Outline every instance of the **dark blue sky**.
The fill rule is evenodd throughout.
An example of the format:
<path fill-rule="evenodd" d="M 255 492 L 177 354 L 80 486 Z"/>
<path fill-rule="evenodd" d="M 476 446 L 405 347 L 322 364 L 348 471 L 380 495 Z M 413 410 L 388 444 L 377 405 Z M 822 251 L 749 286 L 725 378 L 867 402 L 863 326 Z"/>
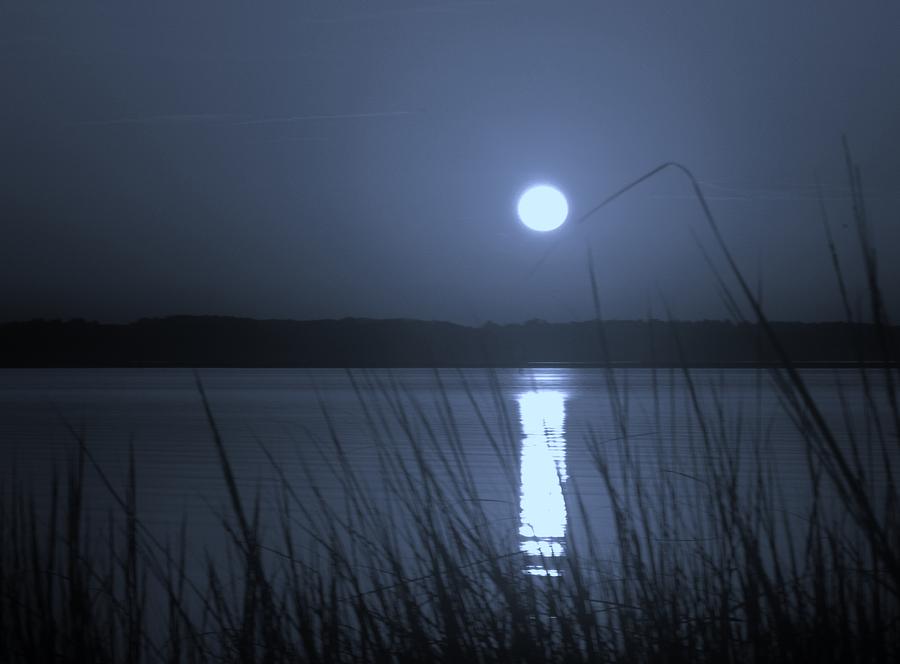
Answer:
<path fill-rule="evenodd" d="M 812 185 L 821 179 L 842 257 L 857 265 L 839 137 L 846 132 L 861 165 L 890 301 L 900 303 L 900 188 L 900 4 L 883 2 L 534 2 L 522 0 L 402 2 L 370 1 L 313 3 L 3 3 L 0 7 L 0 179 L 2 319 L 79 317 L 114 320 L 182 313 L 284 318 L 409 317 L 464 322 L 580 319 L 590 315 L 584 244 L 594 248 L 606 316 L 628 318 L 662 312 L 662 297 L 680 318 L 722 318 L 726 315 L 694 237 L 712 247 L 686 183 L 672 172 L 643 186 L 593 218 L 586 233 L 570 235 L 531 280 L 525 277 L 554 237 L 527 231 L 515 218 L 516 196 L 531 181 L 551 181 L 566 192 L 575 216 L 656 163 L 673 159 L 689 165 L 704 183 L 727 239 L 754 280 L 760 271 L 770 313 L 781 320 L 841 318 Z"/>

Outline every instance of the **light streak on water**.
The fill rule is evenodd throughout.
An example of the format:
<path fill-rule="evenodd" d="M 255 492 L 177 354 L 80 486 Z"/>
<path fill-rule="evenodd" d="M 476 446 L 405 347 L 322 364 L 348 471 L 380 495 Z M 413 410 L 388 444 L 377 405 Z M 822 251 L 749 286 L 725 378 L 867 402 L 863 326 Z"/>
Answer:
<path fill-rule="evenodd" d="M 526 573 L 545 576 L 559 576 L 558 561 L 565 556 L 565 542 L 567 516 L 563 492 L 563 487 L 567 479 L 566 464 L 566 443 L 564 434 L 565 398 L 563 393 L 553 390 L 538 390 L 522 394 L 518 400 L 523 435 L 521 452 L 520 517 L 520 550 L 526 554 Z"/>

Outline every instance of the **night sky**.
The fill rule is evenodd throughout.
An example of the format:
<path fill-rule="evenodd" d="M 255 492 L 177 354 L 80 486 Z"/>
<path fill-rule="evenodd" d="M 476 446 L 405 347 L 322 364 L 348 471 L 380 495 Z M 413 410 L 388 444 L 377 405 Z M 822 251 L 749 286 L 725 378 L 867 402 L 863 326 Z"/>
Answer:
<path fill-rule="evenodd" d="M 77 317 L 113 321 L 174 314 L 216 314 L 271 318 L 409 317 L 467 323 L 586 319 L 591 313 L 585 244 L 593 249 L 605 315 L 616 319 L 663 315 L 665 302 L 680 319 L 727 317 L 698 242 L 717 255 L 685 180 L 674 171 L 654 179 L 602 211 L 577 232 L 568 224 L 557 249 L 530 278 L 528 274 L 558 236 L 528 231 L 515 217 L 516 198 L 529 183 L 550 182 L 566 192 L 574 217 L 661 161 L 678 160 L 697 173 L 741 265 L 761 284 L 769 314 L 785 321 L 842 319 L 813 186 L 820 179 L 842 259 L 859 265 L 840 143 L 845 132 L 862 171 L 890 307 L 900 299 L 900 171 L 900 3 L 816 1 L 595 2 L 345 0 L 319 3 L 3 3 L 0 7 L 0 220 L 0 316 L 4 320 Z M 859 292 L 858 269 L 851 266 L 852 292 Z"/>

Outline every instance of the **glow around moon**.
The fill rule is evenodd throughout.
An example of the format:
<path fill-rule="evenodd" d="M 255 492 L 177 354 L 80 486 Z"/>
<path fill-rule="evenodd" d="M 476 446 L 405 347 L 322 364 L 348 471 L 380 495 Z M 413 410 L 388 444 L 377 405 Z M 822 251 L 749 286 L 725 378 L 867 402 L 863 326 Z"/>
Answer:
<path fill-rule="evenodd" d="M 537 185 L 526 190 L 519 199 L 517 211 L 519 217 L 523 224 L 534 230 L 544 232 L 553 230 L 561 226 L 566 220 L 569 210 L 567 201 L 564 195 L 556 188 L 548 185 Z"/>

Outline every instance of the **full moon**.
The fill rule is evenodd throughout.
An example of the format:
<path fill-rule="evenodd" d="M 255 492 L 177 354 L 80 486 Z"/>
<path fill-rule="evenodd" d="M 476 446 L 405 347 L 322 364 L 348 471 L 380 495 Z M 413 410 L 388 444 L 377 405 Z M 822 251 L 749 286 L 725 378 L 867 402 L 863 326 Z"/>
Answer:
<path fill-rule="evenodd" d="M 568 204 L 564 195 L 557 189 L 548 185 L 537 185 L 526 190 L 518 200 L 518 215 L 522 223 L 533 230 L 545 232 L 553 230 L 561 226 L 565 221 L 568 215 Z"/>

